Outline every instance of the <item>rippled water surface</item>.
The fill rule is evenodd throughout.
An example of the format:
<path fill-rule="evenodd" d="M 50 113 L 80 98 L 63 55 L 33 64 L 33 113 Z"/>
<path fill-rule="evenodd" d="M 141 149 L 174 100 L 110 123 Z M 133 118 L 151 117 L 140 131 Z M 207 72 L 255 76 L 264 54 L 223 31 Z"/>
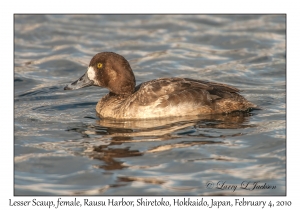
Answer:
<path fill-rule="evenodd" d="M 14 112 L 14 181 L 15 195 L 286 195 L 286 190 L 286 23 L 285 15 L 86 15 L 15 15 Z M 110 51 L 123 55 L 130 63 L 136 77 L 137 84 L 160 77 L 185 77 L 207 80 L 229 84 L 243 90 L 242 95 L 264 109 L 249 113 L 238 113 L 205 117 L 179 118 L 133 121 L 117 121 L 100 119 L 96 116 L 95 107 L 98 100 L 109 91 L 98 87 L 90 87 L 73 91 L 64 91 L 63 86 L 77 79 L 85 72 L 90 59 L 95 53 Z M 252 190 L 241 189 L 241 185 L 252 189 L 254 181 L 260 185 L 271 186 Z M 229 188 L 236 185 L 237 189 Z"/>

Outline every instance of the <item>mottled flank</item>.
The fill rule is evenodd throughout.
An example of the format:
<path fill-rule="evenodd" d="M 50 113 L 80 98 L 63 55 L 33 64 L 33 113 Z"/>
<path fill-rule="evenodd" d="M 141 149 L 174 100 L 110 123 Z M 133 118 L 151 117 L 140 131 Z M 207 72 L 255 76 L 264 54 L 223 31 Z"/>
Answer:
<path fill-rule="evenodd" d="M 161 78 L 143 83 L 134 88 L 135 84 L 135 78 L 128 62 L 125 58 L 117 54 L 105 52 L 106 53 L 99 53 L 93 57 L 89 65 L 89 69 L 93 68 L 95 72 L 95 77 L 93 81 L 84 81 L 97 86 L 108 88 L 111 91 L 97 103 L 96 109 L 97 113 L 103 118 L 128 119 L 154 118 L 178 116 L 188 116 L 227 113 L 235 111 L 247 111 L 258 107 L 245 99 L 239 92 L 237 88 L 224 84 L 186 78 Z M 73 82 L 64 89 L 77 89 L 71 85 L 76 84 L 80 82 Z M 103 64 L 101 68 L 97 68 L 98 63 Z M 88 86 L 83 84 L 80 85 L 83 87 Z"/>

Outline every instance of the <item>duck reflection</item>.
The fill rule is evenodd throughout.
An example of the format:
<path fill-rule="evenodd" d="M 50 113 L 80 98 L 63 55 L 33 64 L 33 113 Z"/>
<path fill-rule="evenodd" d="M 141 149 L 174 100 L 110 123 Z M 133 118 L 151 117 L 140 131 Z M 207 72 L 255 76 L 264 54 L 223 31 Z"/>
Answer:
<path fill-rule="evenodd" d="M 122 161 L 117 161 L 116 158 L 132 157 L 136 156 L 140 156 L 144 153 L 137 151 L 139 150 L 132 150 L 131 151 L 129 147 L 121 148 L 114 148 L 111 146 L 117 145 L 121 145 L 123 141 L 118 141 L 120 137 L 112 137 L 112 142 L 108 145 L 102 145 L 94 147 L 93 146 L 93 151 L 94 151 L 90 157 L 90 158 L 97 159 L 101 160 L 105 162 L 105 165 L 100 165 L 96 167 L 101 168 L 107 170 L 113 170 L 125 168 L 127 166 L 124 166 Z M 124 137 L 124 139 L 128 138 L 129 141 L 131 139 L 128 137 Z"/>
<path fill-rule="evenodd" d="M 121 169 L 129 166 L 124 164 L 121 160 L 128 157 L 141 156 L 147 153 L 156 153 L 176 148 L 191 147 L 196 145 L 219 144 L 224 144 L 224 138 L 233 136 L 244 135 L 240 129 L 254 126 L 249 123 L 248 119 L 251 113 L 235 112 L 230 114 L 222 115 L 212 115 L 193 117 L 179 117 L 159 119 L 143 120 L 117 120 L 101 119 L 96 121 L 97 124 L 89 125 L 84 129 L 75 129 L 80 132 L 84 137 L 92 138 L 96 141 L 105 139 L 108 144 L 95 146 L 90 145 L 88 151 L 94 151 L 85 154 L 91 158 L 102 160 L 105 164 L 95 166 L 106 170 L 112 170 Z M 218 129 L 230 129 L 230 132 L 214 132 Z M 134 142 L 134 148 L 144 148 L 142 149 L 131 149 Z M 175 139 L 177 141 L 169 141 Z M 158 146 L 156 142 L 160 142 Z"/>

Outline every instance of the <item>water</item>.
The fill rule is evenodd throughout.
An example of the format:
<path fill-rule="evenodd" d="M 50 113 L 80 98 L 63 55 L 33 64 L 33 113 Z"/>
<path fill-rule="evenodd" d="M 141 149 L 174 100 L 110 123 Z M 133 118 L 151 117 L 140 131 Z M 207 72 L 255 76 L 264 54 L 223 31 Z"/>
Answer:
<path fill-rule="evenodd" d="M 14 35 L 15 54 L 14 83 L 14 195 L 286 195 L 286 17 L 282 15 L 15 15 Z M 92 55 L 105 51 L 111 51 L 123 55 L 130 63 L 136 77 L 137 84 L 160 77 L 185 77 L 207 80 L 229 84 L 243 90 L 242 95 L 252 102 L 263 108 L 249 114 L 237 113 L 207 117 L 176 118 L 155 120 L 129 121 L 118 121 L 99 119 L 95 112 L 95 105 L 109 90 L 93 87 L 70 91 L 64 91 L 63 86 L 79 78 L 85 71 Z M 252 189 L 255 183 L 271 187 L 267 189 L 246 190 L 240 187 Z"/>

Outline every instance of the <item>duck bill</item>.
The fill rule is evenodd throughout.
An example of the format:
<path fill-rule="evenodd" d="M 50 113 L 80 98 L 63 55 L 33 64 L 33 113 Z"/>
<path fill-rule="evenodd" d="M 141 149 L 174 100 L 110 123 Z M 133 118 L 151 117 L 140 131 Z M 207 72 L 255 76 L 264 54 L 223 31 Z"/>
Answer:
<path fill-rule="evenodd" d="M 95 83 L 94 82 L 88 78 L 88 76 L 86 72 L 83 76 L 82 76 L 77 80 L 72 83 L 67 85 L 67 86 L 64 87 L 64 90 L 73 90 L 86 87 L 91 86 Z"/>

